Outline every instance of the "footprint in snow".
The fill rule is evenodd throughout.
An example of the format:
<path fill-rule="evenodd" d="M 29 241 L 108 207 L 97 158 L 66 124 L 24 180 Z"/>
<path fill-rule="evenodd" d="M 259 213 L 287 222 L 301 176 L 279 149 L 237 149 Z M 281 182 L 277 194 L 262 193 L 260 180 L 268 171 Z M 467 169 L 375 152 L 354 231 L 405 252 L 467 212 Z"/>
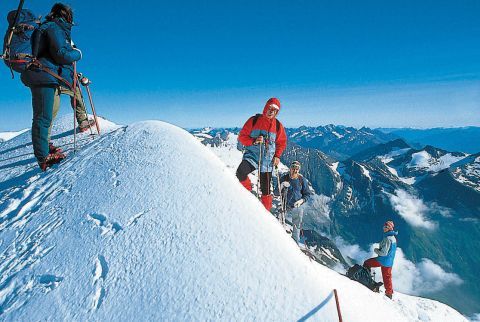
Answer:
<path fill-rule="evenodd" d="M 63 281 L 63 277 L 59 277 L 54 275 L 50 275 L 46 274 L 47 275 L 42 275 L 38 277 L 38 282 L 44 291 L 46 293 L 54 289 Z"/>
<path fill-rule="evenodd" d="M 106 215 L 94 213 L 93 214 L 86 215 L 88 219 L 101 229 L 101 235 L 104 235 L 109 234 L 114 235 L 123 229 L 121 225 L 118 223 L 113 221 L 109 221 Z"/>
<path fill-rule="evenodd" d="M 93 272 L 93 284 L 95 288 L 94 294 L 93 294 L 91 310 L 96 310 L 100 307 L 103 302 L 106 292 L 105 293 L 104 282 L 108 273 L 108 265 L 106 260 L 104 256 L 100 255 L 95 259 L 95 266 Z"/>
<path fill-rule="evenodd" d="M 116 187 L 118 187 L 120 185 L 120 181 L 118 180 L 117 179 L 117 178 L 119 174 L 119 172 L 114 169 L 109 169 L 109 171 L 112 175 L 112 179 L 114 180 L 113 186 Z"/>

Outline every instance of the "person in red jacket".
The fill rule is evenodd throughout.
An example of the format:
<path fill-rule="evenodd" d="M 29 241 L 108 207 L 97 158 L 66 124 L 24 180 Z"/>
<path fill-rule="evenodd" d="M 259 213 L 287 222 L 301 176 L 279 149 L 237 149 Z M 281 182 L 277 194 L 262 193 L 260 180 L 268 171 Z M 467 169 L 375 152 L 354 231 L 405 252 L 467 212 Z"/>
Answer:
<path fill-rule="evenodd" d="M 251 191 L 252 187 L 248 174 L 255 170 L 260 166 L 260 178 L 261 200 L 266 209 L 270 212 L 273 197 L 270 193 L 271 181 L 273 167 L 278 165 L 280 161 L 280 157 L 286 147 L 287 139 L 284 127 L 276 118 L 280 108 L 280 101 L 276 98 L 270 98 L 265 105 L 262 114 L 258 114 L 250 117 L 244 125 L 239 134 L 238 140 L 245 148 L 243 159 L 236 172 L 237 177 L 241 183 L 247 190 Z"/>

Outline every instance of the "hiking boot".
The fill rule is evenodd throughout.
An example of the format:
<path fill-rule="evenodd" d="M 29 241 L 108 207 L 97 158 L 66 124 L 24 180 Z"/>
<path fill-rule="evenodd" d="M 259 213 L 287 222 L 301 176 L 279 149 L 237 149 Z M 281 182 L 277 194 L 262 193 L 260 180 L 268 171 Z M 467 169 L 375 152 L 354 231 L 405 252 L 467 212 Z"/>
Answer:
<path fill-rule="evenodd" d="M 373 286 L 372 291 L 378 293 L 380 292 L 380 287 L 384 284 L 381 282 L 375 282 Z"/>
<path fill-rule="evenodd" d="M 393 295 L 392 297 L 392 294 L 384 294 L 390 299 L 392 299 Z"/>
<path fill-rule="evenodd" d="M 49 145 L 49 154 L 60 153 L 63 151 L 62 149 L 53 145 L 54 144 L 50 142 Z"/>
<path fill-rule="evenodd" d="M 86 120 L 82 121 L 79 125 L 79 130 L 80 132 L 84 132 L 88 130 L 92 127 L 95 126 L 95 120 L 91 119 L 90 120 Z"/>
<path fill-rule="evenodd" d="M 60 152 L 55 152 L 57 153 L 51 153 L 46 157 L 44 161 L 38 163 L 42 171 L 46 171 L 47 168 L 62 161 L 62 160 L 66 158 L 65 154 L 64 154 Z"/>

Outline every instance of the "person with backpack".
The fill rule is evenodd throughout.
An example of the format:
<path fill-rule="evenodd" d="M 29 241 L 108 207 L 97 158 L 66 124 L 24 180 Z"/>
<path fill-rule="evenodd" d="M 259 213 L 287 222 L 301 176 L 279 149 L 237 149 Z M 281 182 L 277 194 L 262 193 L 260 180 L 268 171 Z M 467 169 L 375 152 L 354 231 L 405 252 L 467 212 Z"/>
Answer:
<path fill-rule="evenodd" d="M 238 140 L 245 148 L 242 161 L 236 170 L 236 175 L 240 182 L 249 192 L 253 189 L 248 174 L 257 169 L 260 174 L 260 179 L 261 201 L 265 208 L 269 211 L 271 210 L 273 197 L 270 191 L 273 167 L 278 165 L 282 154 L 286 146 L 287 138 L 284 128 L 280 121 L 276 119 L 280 109 L 280 101 L 276 98 L 270 98 L 264 106 L 263 113 L 252 116 L 246 122 L 239 133 Z"/>
<path fill-rule="evenodd" d="M 284 199 L 285 210 L 290 212 L 292 216 L 292 223 L 293 227 L 292 236 L 297 243 L 300 242 L 300 233 L 303 219 L 304 207 L 301 207 L 312 195 L 309 185 L 308 180 L 300 174 L 301 165 L 299 161 L 292 161 L 289 172 L 280 178 L 280 192 Z"/>
<path fill-rule="evenodd" d="M 81 132 L 89 129 L 94 123 L 88 119 L 78 83 L 74 93 L 73 85 L 74 72 L 73 63 L 80 60 L 82 56 L 81 51 L 72 45 L 71 34 L 71 29 L 73 25 L 73 12 L 70 6 L 57 2 L 46 17 L 46 21 L 36 28 L 31 36 L 31 53 L 35 58 L 21 74 L 21 81 L 30 88 L 32 95 L 33 116 L 32 125 L 32 142 L 35 156 L 42 171 L 64 159 L 65 155 L 57 148 L 50 143 L 50 134 L 53 120 L 58 112 L 60 101 L 60 94 L 66 94 L 70 96 L 72 101 L 76 99 L 76 114 Z"/>
<path fill-rule="evenodd" d="M 373 258 L 367 259 L 362 265 L 369 270 L 373 267 L 381 267 L 382 276 L 385 289 L 385 295 L 391 299 L 393 295 L 392 272 L 392 268 L 394 261 L 397 245 L 396 238 L 395 236 L 399 233 L 394 230 L 394 225 L 393 221 L 388 221 L 384 223 L 383 230 L 384 236 L 378 247 L 380 248 L 375 248 L 374 251 L 378 256 Z"/>

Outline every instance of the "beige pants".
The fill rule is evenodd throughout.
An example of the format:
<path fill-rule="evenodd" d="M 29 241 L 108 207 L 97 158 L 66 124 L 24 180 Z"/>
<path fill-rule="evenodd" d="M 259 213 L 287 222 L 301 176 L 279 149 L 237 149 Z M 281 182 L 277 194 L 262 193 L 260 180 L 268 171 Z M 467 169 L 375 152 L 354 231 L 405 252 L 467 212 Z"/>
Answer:
<path fill-rule="evenodd" d="M 79 87 L 76 88 L 76 94 L 74 98 L 73 90 L 68 89 L 64 87 L 60 86 L 55 89 L 54 103 L 53 108 L 53 115 L 52 122 L 49 129 L 48 136 L 50 139 L 51 130 L 53 125 L 53 121 L 56 117 L 60 108 L 60 95 L 66 95 L 70 96 L 71 106 L 74 107 L 74 99 L 76 99 L 76 104 L 75 111 L 77 122 L 80 125 L 82 121 L 88 120 L 88 118 L 85 105 L 82 97 L 81 88 Z"/>

